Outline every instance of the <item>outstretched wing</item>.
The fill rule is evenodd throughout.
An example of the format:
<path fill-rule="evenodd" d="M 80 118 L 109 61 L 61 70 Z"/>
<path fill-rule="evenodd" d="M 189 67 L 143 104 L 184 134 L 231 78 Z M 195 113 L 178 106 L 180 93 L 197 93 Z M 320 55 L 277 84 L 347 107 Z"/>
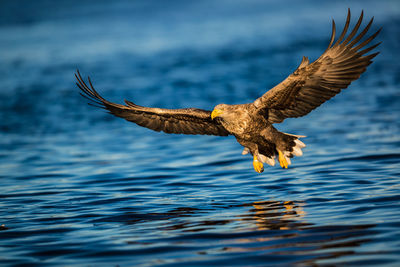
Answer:
<path fill-rule="evenodd" d="M 228 136 L 229 134 L 221 124 L 216 120 L 211 120 L 211 112 L 205 110 L 192 108 L 182 109 L 167 109 L 144 107 L 135 104 L 129 101 L 125 100 L 126 105 L 123 105 L 110 102 L 102 97 L 98 93 L 94 88 L 89 77 L 88 78 L 90 89 L 80 75 L 79 70 L 75 75 L 77 82 L 77 86 L 82 90 L 81 95 L 89 99 L 95 106 L 104 108 L 114 115 L 120 117 L 144 127 L 157 131 L 164 131 L 165 133 L 188 134 L 216 135 L 221 136 Z"/>
<path fill-rule="evenodd" d="M 258 109 L 268 109 L 268 120 L 272 123 L 281 123 L 285 118 L 296 117 L 300 117 L 305 115 L 349 86 L 351 82 L 359 78 L 360 76 L 372 62 L 371 59 L 375 57 L 378 53 L 365 55 L 381 43 L 378 43 L 367 48 L 364 47 L 371 42 L 379 33 L 380 29 L 375 33 L 361 42 L 360 41 L 368 31 L 373 21 L 373 17 L 361 33 L 356 36 L 363 18 L 363 11 L 350 34 L 345 38 L 349 26 L 351 14 L 349 8 L 347 19 L 343 31 L 335 43 L 335 23 L 333 19 L 331 40 L 327 49 L 317 60 L 310 64 L 308 58 L 304 57 L 298 68 L 288 77 L 282 82 L 267 92 L 253 103 Z"/>

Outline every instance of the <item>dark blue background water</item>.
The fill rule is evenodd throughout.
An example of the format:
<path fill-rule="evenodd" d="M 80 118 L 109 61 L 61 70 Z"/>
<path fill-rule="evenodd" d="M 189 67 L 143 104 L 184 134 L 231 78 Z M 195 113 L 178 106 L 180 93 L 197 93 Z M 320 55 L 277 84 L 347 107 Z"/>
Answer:
<path fill-rule="evenodd" d="M 400 3 L 396 1 L 205 1 L 4 1 L 0 3 L 0 261 L 0 265 L 81 266 L 222 265 L 255 266 L 296 264 L 300 265 L 325 264 L 400 265 Z M 367 18 L 375 16 L 374 30 L 382 26 L 380 54 L 364 75 L 347 90 L 306 117 L 288 120 L 276 127 L 283 131 L 307 136 L 304 156 L 293 160 L 291 168 L 268 167 L 261 176 L 253 171 L 250 157 L 241 155 L 241 146 L 232 138 L 172 135 L 153 132 L 109 115 L 86 104 L 76 88 L 73 73 L 78 67 L 84 76 L 91 75 L 96 87 L 107 98 L 119 103 L 126 98 L 143 105 L 171 108 L 194 107 L 209 109 L 221 102 L 231 104 L 251 101 L 282 80 L 298 66 L 303 55 L 316 59 L 324 50 L 329 41 L 332 17 L 342 28 L 348 7 L 352 8 L 354 19 L 364 8 Z"/>

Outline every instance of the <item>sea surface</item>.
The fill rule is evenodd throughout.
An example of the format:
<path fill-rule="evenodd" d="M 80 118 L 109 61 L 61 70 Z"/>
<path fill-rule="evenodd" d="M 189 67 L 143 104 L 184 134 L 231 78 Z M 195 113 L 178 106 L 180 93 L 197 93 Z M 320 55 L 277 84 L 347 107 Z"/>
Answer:
<path fill-rule="evenodd" d="M 289 265 L 306 266 L 345 265 L 400 266 L 400 5 L 398 1 L 282 1 L 278 0 L 124 1 L 21 1 L 1 0 L 0 8 L 0 266 L 266 266 Z M 303 55 L 315 60 L 328 46 L 331 30 L 331 19 L 335 19 L 339 31 L 343 26 L 349 6 L 352 12 L 353 24 L 363 9 L 366 21 L 375 16 L 371 32 L 384 28 L 376 41 L 383 41 L 377 50 L 381 52 L 361 78 L 333 99 L 303 118 L 289 119 L 275 126 L 281 131 L 308 136 L 302 140 L 307 144 L 303 156 L 294 158 L 289 169 L 266 166 L 264 173 L 258 175 L 253 169 L 251 156 L 241 156 L 242 148 L 233 137 L 170 135 L 151 131 L 110 115 L 100 109 L 88 105 L 75 86 L 74 72 L 78 69 L 84 77 L 90 76 L 96 89 L 106 98 L 118 103 L 128 99 L 140 105 L 167 108 L 196 107 L 210 110 L 218 103 L 236 104 L 250 102 L 281 81 L 297 68 Z"/>

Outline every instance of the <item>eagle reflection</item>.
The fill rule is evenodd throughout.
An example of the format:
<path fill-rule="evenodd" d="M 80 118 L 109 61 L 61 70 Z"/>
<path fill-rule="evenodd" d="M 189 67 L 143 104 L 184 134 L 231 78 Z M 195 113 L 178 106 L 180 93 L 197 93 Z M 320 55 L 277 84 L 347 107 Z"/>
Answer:
<path fill-rule="evenodd" d="M 307 203 L 300 201 L 259 201 L 236 205 L 228 205 L 221 203 L 212 203 L 221 211 L 221 206 L 229 212 L 221 212 L 210 214 L 201 209 L 185 208 L 174 210 L 168 213 L 168 219 L 171 223 L 164 226 L 162 230 L 179 231 L 179 244 L 189 245 L 189 247 L 197 242 L 207 240 L 208 245 L 200 246 L 202 248 L 197 251 L 198 245 L 192 246 L 197 255 L 211 255 L 222 258 L 226 257 L 230 258 L 234 255 L 253 262 L 257 258 L 261 263 L 285 260 L 286 265 L 301 265 L 312 266 L 326 263 L 329 265 L 331 259 L 337 259 L 344 256 L 355 255 L 358 247 L 369 241 L 375 233 L 372 229 L 375 225 L 360 224 L 356 225 L 317 225 L 306 221 L 307 214 L 304 209 Z M 175 241 L 177 237 L 170 238 Z M 232 217 L 232 213 L 238 214 Z"/>
<path fill-rule="evenodd" d="M 306 203 L 299 201 L 258 201 L 248 204 L 244 204 L 241 206 L 247 206 L 251 207 L 248 213 L 237 216 L 240 218 L 237 220 L 254 224 L 258 230 L 285 230 L 297 228 L 304 226 L 311 225 L 304 220 L 306 213 L 303 208 Z"/>

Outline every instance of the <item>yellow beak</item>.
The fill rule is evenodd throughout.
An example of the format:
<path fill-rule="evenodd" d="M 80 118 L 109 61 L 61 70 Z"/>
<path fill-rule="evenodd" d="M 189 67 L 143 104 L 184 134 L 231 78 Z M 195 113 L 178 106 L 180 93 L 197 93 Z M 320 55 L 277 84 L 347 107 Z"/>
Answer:
<path fill-rule="evenodd" d="M 218 109 L 214 109 L 211 114 L 211 118 L 212 120 L 217 117 L 221 115 L 223 112 L 223 111 Z"/>

